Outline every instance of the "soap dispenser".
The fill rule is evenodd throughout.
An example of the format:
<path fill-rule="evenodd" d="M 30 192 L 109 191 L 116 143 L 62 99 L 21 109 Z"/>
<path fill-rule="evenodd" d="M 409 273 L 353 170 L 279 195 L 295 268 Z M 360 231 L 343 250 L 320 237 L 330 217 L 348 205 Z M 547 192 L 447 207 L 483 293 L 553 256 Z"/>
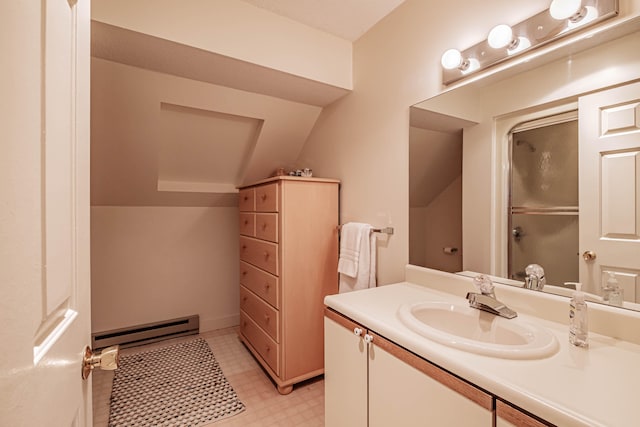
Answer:
<path fill-rule="evenodd" d="M 570 300 L 569 321 L 569 341 L 574 345 L 580 347 L 588 347 L 588 318 L 587 305 L 585 301 L 585 294 L 582 292 L 580 283 L 574 283 L 576 290 Z"/>
<path fill-rule="evenodd" d="M 603 299 L 611 305 L 622 307 L 623 303 L 623 290 L 619 286 L 614 272 L 608 272 L 609 278 L 608 278 L 606 287 L 607 291 L 607 298 L 603 293 Z"/>
<path fill-rule="evenodd" d="M 608 280 L 604 281 L 603 279 L 602 284 L 602 298 L 605 303 L 609 303 L 609 299 L 612 287 L 614 281 L 618 282 L 615 278 L 615 274 L 611 272 L 608 272 Z"/>

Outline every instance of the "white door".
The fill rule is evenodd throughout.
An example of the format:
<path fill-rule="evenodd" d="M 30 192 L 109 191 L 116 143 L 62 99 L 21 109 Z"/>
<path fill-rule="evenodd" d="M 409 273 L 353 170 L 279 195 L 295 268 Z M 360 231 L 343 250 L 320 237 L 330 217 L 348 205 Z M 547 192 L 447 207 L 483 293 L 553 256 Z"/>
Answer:
<path fill-rule="evenodd" d="M 84 346 L 90 343 L 89 188 L 89 80 L 90 0 L 0 1 L 0 52 L 2 56 L 0 71 L 0 288 L 0 426 L 91 426 L 91 383 L 80 378 Z"/>
<path fill-rule="evenodd" d="M 609 272 L 615 272 L 619 283 L 624 290 L 626 301 L 637 301 L 640 296 L 640 270 L 639 266 L 640 254 L 640 82 L 618 87 L 579 98 L 580 186 L 579 193 L 580 207 L 580 256 L 589 251 L 596 257 L 591 260 L 580 259 L 580 280 L 589 292 L 600 294 L 602 280 L 606 280 Z"/>

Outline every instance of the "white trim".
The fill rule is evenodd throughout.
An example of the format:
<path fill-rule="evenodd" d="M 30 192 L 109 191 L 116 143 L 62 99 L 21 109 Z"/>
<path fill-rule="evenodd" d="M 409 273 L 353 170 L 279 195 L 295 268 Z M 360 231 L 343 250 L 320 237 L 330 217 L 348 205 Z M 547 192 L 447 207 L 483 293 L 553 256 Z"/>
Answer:
<path fill-rule="evenodd" d="M 65 332 L 73 322 L 78 315 L 78 311 L 67 309 L 61 320 L 51 333 L 47 335 L 43 342 L 39 345 L 34 347 L 33 351 L 34 353 L 34 365 L 37 365 L 51 348 Z"/>

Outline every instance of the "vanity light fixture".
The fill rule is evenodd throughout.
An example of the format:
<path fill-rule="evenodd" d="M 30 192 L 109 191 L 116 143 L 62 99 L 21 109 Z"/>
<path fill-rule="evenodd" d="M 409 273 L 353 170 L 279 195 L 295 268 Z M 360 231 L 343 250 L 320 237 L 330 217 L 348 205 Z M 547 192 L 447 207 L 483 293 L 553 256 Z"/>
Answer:
<path fill-rule="evenodd" d="M 461 52 L 456 49 L 449 49 L 443 54 L 441 59 L 441 63 L 444 69 L 448 70 L 452 70 L 456 69 L 460 71 L 463 75 L 470 72 L 474 71 L 478 69 L 479 65 L 478 61 L 474 58 L 469 59 L 467 58 L 463 58 Z"/>
<path fill-rule="evenodd" d="M 448 70 L 457 69 L 463 71 L 467 69 L 469 65 L 469 61 L 464 61 L 460 51 L 456 49 L 449 49 L 442 55 L 441 60 L 441 64 L 444 68 Z"/>
<path fill-rule="evenodd" d="M 494 27 L 490 32 L 487 39 L 489 46 L 496 49 L 506 48 L 509 55 L 512 55 L 530 47 L 531 43 L 527 37 L 521 36 L 514 36 L 513 29 L 509 26 L 505 24 L 501 24 Z"/>
<path fill-rule="evenodd" d="M 582 0 L 552 0 L 549 10 L 550 14 L 554 19 L 559 20 L 563 20 L 568 19 L 580 14 L 583 8 L 582 4 Z"/>
<path fill-rule="evenodd" d="M 505 47 L 514 48 L 519 44 L 519 39 L 513 37 L 513 31 L 511 27 L 505 24 L 501 24 L 496 26 L 490 31 L 487 39 L 488 43 L 491 47 L 496 49 Z"/>
<path fill-rule="evenodd" d="M 482 70 L 511 58 L 525 51 L 529 51 L 552 42 L 572 33 L 586 28 L 618 15 L 618 0 L 552 0 L 549 8 L 513 26 L 502 24 L 495 26 L 489 33 L 487 39 L 465 50 L 449 49 L 442 55 L 441 62 L 443 69 L 443 84 L 448 85 L 472 73 Z"/>
<path fill-rule="evenodd" d="M 592 6 L 587 6 L 583 8 L 579 14 L 569 18 L 568 27 L 569 29 L 584 26 L 588 23 L 597 19 L 598 17 L 598 13 L 597 9 Z"/>

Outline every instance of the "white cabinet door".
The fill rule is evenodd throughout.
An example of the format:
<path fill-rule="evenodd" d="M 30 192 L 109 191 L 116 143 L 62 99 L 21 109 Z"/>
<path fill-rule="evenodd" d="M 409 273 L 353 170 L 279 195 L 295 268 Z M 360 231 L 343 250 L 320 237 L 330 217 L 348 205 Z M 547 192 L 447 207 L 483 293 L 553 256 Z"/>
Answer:
<path fill-rule="evenodd" d="M 367 427 L 367 346 L 363 338 L 365 332 L 362 327 L 327 309 L 325 313 L 324 326 L 325 346 L 325 427 Z M 357 327 L 361 331 L 357 336 L 354 331 Z"/>
<path fill-rule="evenodd" d="M 438 426 L 492 427 L 493 423 L 492 396 L 481 391 L 379 336 L 374 336 L 369 355 L 369 427 L 401 426 L 406 427 L 431 425 Z"/>
<path fill-rule="evenodd" d="M 90 23 L 89 0 L 45 0 L 41 1 L 0 1 L 0 43 L 3 60 L 0 83 L 1 154 L 0 159 L 0 299 L 0 426 L 86 426 L 92 424 L 90 382 L 81 380 L 81 371 L 84 346 L 90 343 L 89 198 L 89 61 Z"/>
<path fill-rule="evenodd" d="M 325 426 L 330 427 L 351 427 L 368 426 L 372 427 L 442 425 L 478 427 L 491 427 L 493 422 L 493 397 L 370 331 L 331 310 L 325 310 Z"/>
<path fill-rule="evenodd" d="M 591 250 L 596 258 L 590 261 L 580 260 L 580 280 L 588 292 L 600 293 L 602 279 L 607 280 L 607 272 L 616 272 L 619 283 L 625 292 L 625 300 L 638 302 L 640 295 L 640 270 L 637 263 L 640 258 L 640 82 L 584 96 L 579 99 L 580 183 L 579 195 L 580 223 L 580 254 Z"/>

